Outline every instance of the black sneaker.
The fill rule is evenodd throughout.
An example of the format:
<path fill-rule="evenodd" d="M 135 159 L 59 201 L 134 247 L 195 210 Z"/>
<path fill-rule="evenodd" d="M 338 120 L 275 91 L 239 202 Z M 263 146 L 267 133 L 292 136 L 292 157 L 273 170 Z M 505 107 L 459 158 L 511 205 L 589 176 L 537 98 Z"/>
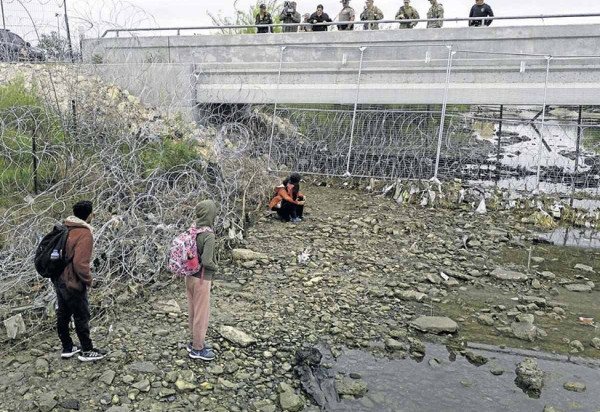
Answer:
<path fill-rule="evenodd" d="M 70 350 L 63 349 L 61 353 L 61 358 L 66 359 L 70 358 L 77 354 L 77 353 L 81 352 L 81 349 L 78 347 L 74 345 L 73 345 Z"/>
<path fill-rule="evenodd" d="M 79 360 L 83 362 L 87 362 L 100 360 L 104 358 L 106 356 L 106 352 L 98 349 L 93 349 L 89 351 L 83 351 L 78 357 Z"/>

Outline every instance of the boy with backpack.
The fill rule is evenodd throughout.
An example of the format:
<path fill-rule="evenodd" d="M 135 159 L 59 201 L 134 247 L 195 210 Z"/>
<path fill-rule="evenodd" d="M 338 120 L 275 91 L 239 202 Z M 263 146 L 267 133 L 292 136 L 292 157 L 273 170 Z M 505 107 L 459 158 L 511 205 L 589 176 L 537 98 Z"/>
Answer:
<path fill-rule="evenodd" d="M 206 200 L 199 203 L 196 210 L 196 225 L 192 226 L 189 230 L 174 240 L 169 263 L 169 269 L 176 274 L 185 276 L 189 315 L 189 325 L 192 337 L 192 341 L 187 346 L 189 358 L 210 361 L 214 359 L 215 355 L 211 348 L 206 342 L 206 335 L 208 327 L 210 311 L 210 292 L 212 280 L 217 268 L 214 257 L 215 245 L 215 237 L 213 228 L 217 212 L 215 201 Z M 195 245 L 195 250 L 185 251 L 188 256 L 180 257 L 183 244 Z M 195 242 L 187 240 L 191 237 Z"/>
<path fill-rule="evenodd" d="M 61 358 L 70 358 L 77 353 L 79 361 L 92 361 L 99 360 L 105 357 L 105 352 L 94 348 L 90 335 L 90 314 L 87 290 L 92 284 L 93 280 L 90 265 L 92 255 L 93 243 L 92 227 L 90 225 L 93 216 L 92 211 L 92 203 L 88 201 L 80 201 L 73 206 L 73 215 L 65 218 L 64 225 L 68 231 L 64 245 L 59 249 L 55 247 L 51 254 L 60 255 L 64 260 L 66 265 L 57 277 L 51 277 L 56 291 L 58 307 L 57 314 L 57 331 L 62 344 Z M 73 318 L 77 335 L 82 348 L 74 345 L 69 332 L 69 325 L 71 318 Z M 36 253 L 36 268 L 38 263 Z"/>

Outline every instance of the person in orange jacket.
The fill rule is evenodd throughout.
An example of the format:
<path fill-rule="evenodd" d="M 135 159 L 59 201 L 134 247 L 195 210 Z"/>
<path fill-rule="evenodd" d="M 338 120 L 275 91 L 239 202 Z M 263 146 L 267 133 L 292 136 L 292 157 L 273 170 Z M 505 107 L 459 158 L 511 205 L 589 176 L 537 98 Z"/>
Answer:
<path fill-rule="evenodd" d="M 305 197 L 300 191 L 300 186 L 301 176 L 297 173 L 293 173 L 274 189 L 274 195 L 269 204 L 270 209 L 277 212 L 282 221 L 297 223 L 301 222 L 303 219 L 303 213 L 305 201 Z"/>

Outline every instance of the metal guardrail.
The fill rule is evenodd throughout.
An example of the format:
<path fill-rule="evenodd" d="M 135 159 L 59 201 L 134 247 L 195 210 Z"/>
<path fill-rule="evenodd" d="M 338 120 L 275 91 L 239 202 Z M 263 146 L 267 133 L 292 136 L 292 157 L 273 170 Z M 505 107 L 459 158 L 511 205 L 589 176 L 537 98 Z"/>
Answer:
<path fill-rule="evenodd" d="M 115 33 L 118 38 L 120 33 L 125 32 L 171 31 L 176 31 L 179 36 L 181 31 L 194 30 L 212 30 L 235 29 L 264 28 L 269 27 L 273 28 L 280 27 L 331 26 L 352 24 L 356 25 L 374 23 L 383 24 L 392 23 L 401 24 L 399 23 L 440 22 L 452 22 L 475 21 L 498 20 L 536 20 L 574 18 L 600 17 L 600 13 L 578 13 L 576 14 L 534 15 L 516 16 L 497 16 L 470 18 L 471 17 L 459 18 L 427 19 L 383 20 L 345 21 L 326 22 L 313 24 L 311 23 L 281 23 L 266 25 L 230 25 L 208 26 L 157 27 L 150 27 L 111 29 L 106 30 L 101 37 L 104 38 L 110 33 Z"/>

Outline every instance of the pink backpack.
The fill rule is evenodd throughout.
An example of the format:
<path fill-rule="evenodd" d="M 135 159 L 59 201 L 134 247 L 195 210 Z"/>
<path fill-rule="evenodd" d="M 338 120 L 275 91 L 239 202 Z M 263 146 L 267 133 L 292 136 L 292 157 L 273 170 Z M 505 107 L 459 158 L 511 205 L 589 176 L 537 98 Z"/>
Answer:
<path fill-rule="evenodd" d="M 167 269 L 175 275 L 183 277 L 194 275 L 202 269 L 201 264 L 197 249 L 196 238 L 198 234 L 202 233 L 213 232 L 212 228 L 205 226 L 197 228 L 194 225 L 186 231 L 177 236 L 172 242 Z"/>

